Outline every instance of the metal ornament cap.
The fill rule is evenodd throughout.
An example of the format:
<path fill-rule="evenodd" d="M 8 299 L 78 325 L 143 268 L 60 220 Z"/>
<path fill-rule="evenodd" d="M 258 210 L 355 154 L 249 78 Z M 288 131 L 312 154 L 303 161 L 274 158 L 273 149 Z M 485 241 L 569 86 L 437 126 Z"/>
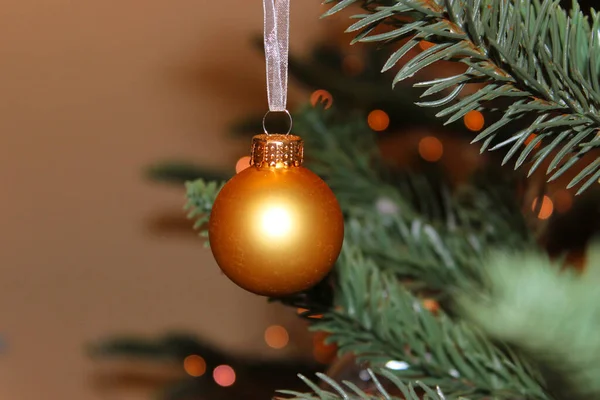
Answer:
<path fill-rule="evenodd" d="M 260 134 L 253 137 L 251 149 L 251 159 L 250 164 L 257 167 L 297 167 L 301 166 L 303 162 L 304 148 L 302 139 L 299 136 L 287 134 Z"/>

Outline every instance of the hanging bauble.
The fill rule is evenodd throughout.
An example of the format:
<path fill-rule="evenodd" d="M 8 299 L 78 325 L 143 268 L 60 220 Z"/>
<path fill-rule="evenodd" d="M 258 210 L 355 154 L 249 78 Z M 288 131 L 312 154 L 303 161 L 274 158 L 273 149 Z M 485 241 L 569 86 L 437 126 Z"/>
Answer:
<path fill-rule="evenodd" d="M 341 250 L 344 228 L 341 209 L 333 193 L 323 180 L 303 166 L 303 142 L 299 136 L 278 134 L 262 134 L 253 137 L 250 167 L 235 175 L 222 189 L 214 202 L 209 224 L 209 238 L 211 249 L 219 267 L 234 283 L 251 292 L 267 296 L 284 296 L 310 288 L 326 276 L 333 266 Z"/>

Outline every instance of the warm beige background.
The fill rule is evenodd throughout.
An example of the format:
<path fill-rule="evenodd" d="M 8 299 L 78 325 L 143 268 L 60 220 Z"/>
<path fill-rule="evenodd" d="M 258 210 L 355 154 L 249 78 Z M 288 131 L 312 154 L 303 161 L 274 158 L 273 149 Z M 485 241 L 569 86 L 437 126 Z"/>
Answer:
<path fill-rule="evenodd" d="M 156 215 L 178 213 L 183 201 L 183 191 L 144 182 L 139 173 L 149 163 L 167 157 L 179 157 L 219 165 L 233 165 L 240 147 L 229 147 L 223 132 L 233 119 L 265 107 L 263 60 L 249 45 L 251 34 L 262 31 L 262 9 L 260 0 L 229 0 L 225 2 L 194 0 L 2 0 L 0 7 L 0 176 L 2 187 L 0 218 L 3 233 L 0 243 L 0 333 L 8 346 L 0 352 L 0 400 L 148 398 L 95 391 L 88 382 L 95 367 L 83 354 L 83 344 L 108 334 L 121 332 L 159 334 L 171 327 L 191 329 L 232 350 L 270 355 L 261 339 L 264 327 L 272 322 L 290 324 L 294 316 L 236 288 L 221 276 L 207 251 L 195 240 L 175 235 L 155 236 L 147 228 Z M 322 9 L 317 0 L 293 2 L 293 49 L 301 52 L 325 24 L 316 19 Z"/>

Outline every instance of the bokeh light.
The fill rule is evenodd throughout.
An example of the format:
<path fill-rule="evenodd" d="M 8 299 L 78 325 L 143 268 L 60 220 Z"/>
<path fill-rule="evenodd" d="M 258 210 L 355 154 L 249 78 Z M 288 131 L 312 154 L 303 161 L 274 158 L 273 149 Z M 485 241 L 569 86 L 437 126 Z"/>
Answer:
<path fill-rule="evenodd" d="M 301 315 L 310 311 L 309 309 L 303 308 L 298 308 L 297 310 L 297 314 L 300 315 Z M 307 317 L 311 319 L 320 319 L 324 316 L 321 314 L 314 314 L 312 315 L 308 315 Z"/>
<path fill-rule="evenodd" d="M 282 349 L 288 344 L 289 340 L 289 335 L 287 331 L 284 327 L 278 325 L 274 325 L 268 327 L 265 331 L 264 335 L 264 339 L 268 346 L 275 349 Z"/>
<path fill-rule="evenodd" d="M 349 76 L 356 76 L 363 72 L 364 68 L 364 62 L 362 58 L 357 55 L 352 54 L 345 56 L 342 62 L 342 69 L 343 73 Z"/>
<path fill-rule="evenodd" d="M 214 369 L 213 374 L 213 378 L 217 384 L 223 387 L 227 387 L 232 385 L 235 383 L 236 377 L 235 371 L 228 365 L 220 365 Z"/>
<path fill-rule="evenodd" d="M 383 197 L 378 198 L 375 204 L 375 207 L 378 212 L 383 215 L 396 215 L 399 211 L 399 207 L 397 203 L 393 200 L 386 196 L 381 196 Z"/>
<path fill-rule="evenodd" d="M 527 138 L 524 143 L 525 146 L 529 145 L 537 136 L 536 134 L 532 133 Z M 538 142 L 534 147 L 534 149 L 538 149 L 541 145 L 541 142 Z"/>
<path fill-rule="evenodd" d="M 325 341 L 330 334 L 320 331 L 315 333 L 313 337 L 313 355 L 316 361 L 323 364 L 328 364 L 336 357 L 337 351 L 337 346 L 334 344 L 326 344 Z"/>
<path fill-rule="evenodd" d="M 236 173 L 238 173 L 244 170 L 250 166 L 250 157 L 248 156 L 244 156 L 239 159 L 236 164 Z"/>
<path fill-rule="evenodd" d="M 390 122 L 390 118 L 386 112 L 382 110 L 374 110 L 369 113 L 368 118 L 368 124 L 371 129 L 375 131 L 383 131 L 388 128 Z"/>
<path fill-rule="evenodd" d="M 554 203 L 555 208 L 558 213 L 564 213 L 570 210 L 572 206 L 573 202 L 573 197 L 571 193 L 567 190 L 559 190 L 553 195 Z"/>
<path fill-rule="evenodd" d="M 403 361 L 389 360 L 385 365 L 386 368 L 394 370 L 405 370 L 411 367 L 410 366 L 409 364 Z"/>
<path fill-rule="evenodd" d="M 435 44 L 431 42 L 424 40 L 423 40 L 419 42 L 419 46 L 422 50 L 426 50 L 434 46 Z"/>
<path fill-rule="evenodd" d="M 313 92 L 310 97 L 310 102 L 313 107 L 316 107 L 319 103 L 323 104 L 324 108 L 328 109 L 332 106 L 333 102 L 333 97 L 327 90 L 320 89 Z"/>
<path fill-rule="evenodd" d="M 470 130 L 475 132 L 479 131 L 483 128 L 485 124 L 485 120 L 483 115 L 480 111 L 472 110 L 465 114 L 464 118 L 463 118 L 465 126 Z"/>
<path fill-rule="evenodd" d="M 440 160 L 443 154 L 443 145 L 441 141 L 435 137 L 431 136 L 422 138 L 419 142 L 418 147 L 419 154 L 422 158 L 427 161 L 432 162 L 436 162 Z"/>
<path fill-rule="evenodd" d="M 203 375 L 206 371 L 206 362 L 201 356 L 197 355 L 189 355 L 184 360 L 184 369 L 186 373 L 193 377 L 198 377 Z"/>
<path fill-rule="evenodd" d="M 439 303 L 436 300 L 432 299 L 425 299 L 422 301 L 424 308 L 425 308 L 429 311 L 435 314 L 439 311 L 440 307 Z"/>
<path fill-rule="evenodd" d="M 543 196 L 542 203 L 537 217 L 542 220 L 548 219 L 553 213 L 554 207 L 552 200 L 547 196 Z M 535 212 L 538 206 L 537 202 L 539 198 L 535 198 L 532 204 L 532 211 Z"/>

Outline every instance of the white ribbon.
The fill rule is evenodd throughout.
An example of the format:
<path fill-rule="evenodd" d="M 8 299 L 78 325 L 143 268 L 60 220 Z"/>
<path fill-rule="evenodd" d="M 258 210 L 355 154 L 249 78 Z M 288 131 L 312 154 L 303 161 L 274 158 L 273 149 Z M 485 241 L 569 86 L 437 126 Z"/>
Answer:
<path fill-rule="evenodd" d="M 264 42 L 266 61 L 267 90 L 269 106 L 269 111 L 286 111 L 288 76 L 289 23 L 290 5 L 290 0 L 263 0 L 264 12 Z"/>

